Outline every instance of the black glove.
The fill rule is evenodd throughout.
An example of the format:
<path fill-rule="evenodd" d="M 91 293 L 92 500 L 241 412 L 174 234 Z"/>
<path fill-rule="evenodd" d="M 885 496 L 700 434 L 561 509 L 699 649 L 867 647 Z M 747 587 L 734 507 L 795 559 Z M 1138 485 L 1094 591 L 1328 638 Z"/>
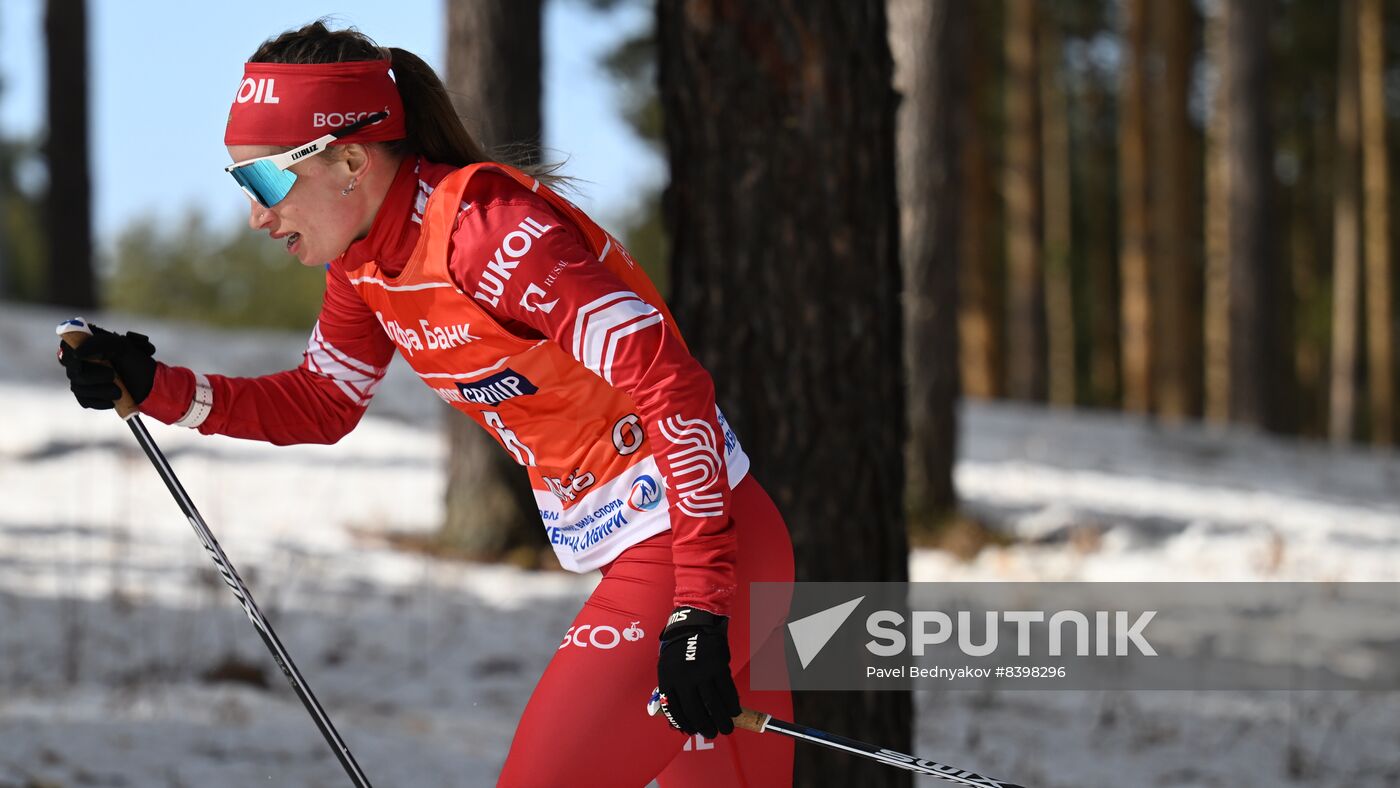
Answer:
<path fill-rule="evenodd" d="M 150 394 L 156 371 L 155 348 L 146 336 L 132 331 L 122 335 L 89 324 L 92 334 L 76 350 L 60 340 L 59 361 L 64 367 L 73 393 L 83 407 L 94 409 L 111 409 L 122 394 L 114 381 L 118 375 L 136 403 L 142 402 Z"/>
<path fill-rule="evenodd" d="M 674 611 L 661 635 L 662 642 L 658 664 L 658 700 L 660 708 L 672 726 L 688 734 L 699 733 L 709 738 L 734 732 L 732 718 L 741 712 L 738 693 L 729 668 L 730 655 L 727 637 L 728 618 L 689 607 L 681 607 Z"/>

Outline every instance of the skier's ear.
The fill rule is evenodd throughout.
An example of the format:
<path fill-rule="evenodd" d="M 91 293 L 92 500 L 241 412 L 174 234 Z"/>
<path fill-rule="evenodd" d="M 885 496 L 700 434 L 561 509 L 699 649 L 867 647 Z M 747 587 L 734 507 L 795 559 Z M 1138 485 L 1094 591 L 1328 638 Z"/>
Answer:
<path fill-rule="evenodd" d="M 336 146 L 341 149 L 341 161 L 348 170 L 347 175 L 357 179 L 363 179 L 371 165 L 370 151 L 366 145 L 358 143 L 352 143 L 341 146 Z"/>

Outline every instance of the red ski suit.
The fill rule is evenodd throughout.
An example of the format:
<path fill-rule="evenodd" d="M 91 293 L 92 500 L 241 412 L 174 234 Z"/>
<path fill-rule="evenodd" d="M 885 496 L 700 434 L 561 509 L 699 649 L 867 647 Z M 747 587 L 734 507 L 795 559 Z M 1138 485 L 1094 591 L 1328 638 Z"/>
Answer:
<path fill-rule="evenodd" d="M 658 295 L 619 244 L 568 203 L 518 171 L 487 165 L 449 180 L 461 194 L 457 205 L 429 198 L 453 169 L 411 157 L 402 164 L 369 233 L 328 266 L 323 306 L 301 367 L 257 378 L 232 378 L 161 365 L 142 411 L 168 423 L 279 444 L 335 442 L 356 425 L 397 349 L 438 395 L 479 422 L 529 471 L 551 541 L 566 569 L 601 569 L 605 577 L 564 638 L 525 711 L 500 781 L 504 785 L 641 785 L 660 772 L 663 785 L 774 785 L 790 783 L 791 747 L 783 738 L 742 733 L 713 742 L 685 737 L 643 710 L 655 678 L 656 638 L 673 606 L 689 605 L 730 616 L 731 655 L 744 705 L 783 716 L 791 709 L 788 694 L 747 691 L 749 645 L 748 582 L 792 580 L 791 549 L 781 517 L 747 470 L 747 459 L 714 403 L 713 382 L 687 349 Z M 431 227 L 451 228 L 434 265 L 424 220 Z M 581 735 L 563 736 L 551 724 L 565 718 Z"/>

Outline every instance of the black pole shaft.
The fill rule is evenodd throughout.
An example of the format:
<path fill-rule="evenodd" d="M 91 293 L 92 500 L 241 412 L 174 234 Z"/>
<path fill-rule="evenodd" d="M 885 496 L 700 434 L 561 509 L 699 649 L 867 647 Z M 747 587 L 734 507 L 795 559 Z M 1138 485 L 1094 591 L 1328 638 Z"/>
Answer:
<path fill-rule="evenodd" d="M 278 638 L 271 626 L 257 607 L 251 594 L 222 549 L 139 417 L 133 414 L 126 420 L 132 432 L 187 518 L 223 577 L 290 684 L 306 708 L 353 783 L 358 788 L 370 788 L 370 783 Z"/>
<path fill-rule="evenodd" d="M 1024 788 L 1017 784 L 992 779 L 973 772 L 890 750 L 816 729 L 769 717 L 763 728 L 763 732 L 774 732 L 811 742 L 920 774 L 937 777 L 943 780 L 974 788 Z"/>

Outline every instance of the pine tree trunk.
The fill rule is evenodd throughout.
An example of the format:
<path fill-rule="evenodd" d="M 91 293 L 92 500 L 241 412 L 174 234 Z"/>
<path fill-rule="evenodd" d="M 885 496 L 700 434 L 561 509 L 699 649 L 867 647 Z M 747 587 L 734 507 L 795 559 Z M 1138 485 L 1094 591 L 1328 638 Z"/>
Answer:
<path fill-rule="evenodd" d="M 1054 404 L 1071 408 L 1077 401 L 1077 370 L 1073 288 L 1071 264 L 1072 240 L 1072 211 L 1071 152 L 1068 99 L 1061 66 L 1063 55 L 1061 38 L 1056 20 L 1042 13 L 1039 22 L 1040 49 L 1039 88 L 1042 113 L 1044 237 L 1045 285 L 1049 399 Z"/>
<path fill-rule="evenodd" d="M 1116 200 L 1114 185 L 1115 173 L 1110 158 L 1100 155 L 1080 158 L 1083 171 L 1085 215 L 1084 246 L 1088 270 L 1091 349 L 1089 402 L 1096 407 L 1118 407 L 1121 403 L 1120 362 L 1121 358 L 1120 304 L 1115 247 L 1115 216 L 1110 208 Z M 1085 114 L 1098 119 L 1107 113 L 1107 94 L 1094 79 L 1086 89 Z M 1101 130 L 1101 124 L 1092 124 L 1085 145 L 1087 150 L 1110 151 L 1114 146 L 1114 136 Z"/>
<path fill-rule="evenodd" d="M 1389 164 L 1386 139 L 1384 33 L 1382 0 L 1361 0 L 1358 16 L 1361 129 L 1364 161 L 1363 165 L 1366 284 L 1367 351 L 1370 437 L 1375 445 L 1389 445 L 1395 443 L 1395 346 L 1393 296 L 1394 267 L 1390 252 L 1389 193 Z"/>
<path fill-rule="evenodd" d="M 9 239 L 0 239 L 0 301 L 13 300 L 11 289 L 11 263 L 9 250 L 10 244 Z M 0 210 L 6 214 L 10 212 L 11 199 L 9 169 L 9 151 L 0 148 Z M 0 79 L 0 103 L 3 103 L 6 84 Z M 3 38 L 3 14 L 0 14 L 0 38 Z"/>
<path fill-rule="evenodd" d="M 48 133 L 44 148 L 49 180 L 45 216 L 48 258 L 45 301 L 79 309 L 93 309 L 98 305 L 93 263 L 89 143 L 87 13 L 85 0 L 48 0 L 45 15 Z"/>
<path fill-rule="evenodd" d="M 1312 112 L 1300 134 L 1300 178 L 1292 190 L 1289 244 L 1289 277 L 1298 315 L 1305 316 L 1330 312 L 1329 271 L 1332 213 L 1330 171 L 1319 160 L 1323 150 L 1331 151 L 1334 143 L 1335 127 L 1330 113 Z M 1295 378 L 1296 426 L 1299 434 L 1317 437 L 1325 436 L 1327 428 L 1327 385 L 1330 326 L 1304 319 L 1294 321 L 1290 370 Z M 1328 84 L 1322 96 L 1330 97 L 1335 88 L 1334 74 L 1317 79 Z"/>
<path fill-rule="evenodd" d="M 1008 0 L 1005 34 L 1006 78 L 1005 95 L 1006 111 L 1005 156 L 1003 174 L 1003 193 L 1006 209 L 1008 308 L 1009 329 L 1007 338 L 1008 392 L 1012 398 L 1042 402 L 1047 396 L 1045 292 L 1042 253 L 1042 211 L 1040 113 L 1038 72 L 1040 67 L 1037 36 L 1039 9 L 1036 0 Z"/>
<path fill-rule="evenodd" d="M 1297 434 L 1325 438 L 1328 428 L 1328 410 L 1331 280 L 1334 177 L 1333 158 L 1336 143 L 1337 33 L 1338 12 L 1336 6 L 1316 4 L 1289 4 L 1281 7 L 1281 24 L 1292 31 L 1294 46 L 1311 54 L 1306 60 L 1292 59 L 1280 64 L 1280 75 L 1274 79 L 1273 105 L 1286 114 L 1273 116 L 1280 133 L 1280 160 L 1297 163 L 1285 188 L 1286 199 L 1278 202 L 1288 213 L 1275 220 L 1275 226 L 1286 229 L 1286 249 L 1279 254 L 1285 258 L 1296 318 L 1283 322 L 1290 329 L 1287 370 L 1293 375 Z"/>
<path fill-rule="evenodd" d="M 1230 393 L 1232 420 L 1280 432 L 1286 428 L 1290 388 L 1283 364 L 1279 311 L 1286 293 L 1273 249 L 1272 235 L 1273 155 L 1268 98 L 1268 36 L 1271 0 L 1238 0 L 1226 4 L 1226 90 L 1229 101 L 1225 122 L 1229 132 L 1226 146 L 1229 230 Z"/>
<path fill-rule="evenodd" d="M 1193 6 L 1185 2 L 1152 3 L 1151 39 L 1156 62 L 1161 66 L 1160 80 L 1150 92 L 1153 138 L 1151 158 L 1153 243 L 1151 280 L 1155 304 L 1153 310 L 1154 410 L 1162 418 L 1173 422 L 1199 416 L 1201 394 L 1201 326 L 1196 304 L 1200 281 L 1199 229 L 1200 213 L 1194 209 L 1195 159 L 1191 154 L 1194 131 L 1188 117 L 1188 89 L 1192 62 Z"/>
<path fill-rule="evenodd" d="M 504 157 L 516 163 L 536 162 L 542 133 L 541 18 L 541 0 L 477 0 L 447 4 L 448 33 L 446 85 L 469 131 L 485 149 L 509 153 Z M 508 556 L 525 566 L 537 563 L 548 549 L 541 537 L 533 495 L 526 472 L 480 427 L 454 411 L 447 416 L 449 458 L 445 522 L 438 541 L 464 554 L 490 561 Z"/>
<path fill-rule="evenodd" d="M 963 95 L 963 116 L 968 119 L 968 133 L 960 134 L 961 224 L 959 235 L 959 308 L 960 375 L 964 395 L 988 399 L 1005 396 L 1005 301 L 994 237 L 997 223 L 992 159 L 986 140 L 994 136 L 986 130 L 992 125 L 986 111 L 991 92 L 986 49 L 990 42 L 988 12 L 985 4 L 969 3 L 966 10 L 971 44 L 965 47 L 964 69 L 967 85 Z"/>
<path fill-rule="evenodd" d="M 673 244 L 673 308 L 692 349 L 715 379 L 719 401 L 751 456 L 755 475 L 772 494 L 792 530 L 799 580 L 905 580 L 908 558 L 902 504 L 904 487 L 902 362 L 898 209 L 895 176 L 895 105 L 883 0 L 812 0 L 796 5 L 776 0 L 662 0 L 658 4 L 659 79 L 672 179 L 663 204 Z M 898 749 L 909 747 L 912 709 L 907 693 L 801 693 L 795 698 L 797 720 Z M 796 785 L 910 785 L 910 775 L 816 746 L 798 749 Z"/>
<path fill-rule="evenodd" d="M 956 448 L 956 404 L 958 388 L 957 291 L 959 223 L 958 140 L 961 136 L 962 82 L 958 71 L 967 34 L 965 7 L 954 0 L 889 0 L 890 45 L 895 64 L 895 88 L 901 93 L 897 137 L 905 323 L 905 368 L 908 382 L 907 499 L 912 528 L 931 529 L 957 505 L 952 475 Z"/>
<path fill-rule="evenodd" d="M 1119 163 L 1121 222 L 1120 277 L 1121 291 L 1123 406 L 1131 413 L 1148 413 L 1152 406 L 1152 315 L 1150 247 L 1148 215 L 1146 73 L 1147 33 L 1146 0 L 1126 0 L 1124 5 L 1123 70 L 1119 102 Z"/>
<path fill-rule="evenodd" d="M 1333 220 L 1331 153 L 1336 146 L 1337 130 L 1331 99 L 1337 89 L 1336 70 L 1326 69 L 1313 78 L 1317 86 L 1303 85 L 1302 89 L 1317 95 L 1330 106 L 1324 111 L 1299 111 L 1298 150 L 1299 174 L 1292 188 L 1288 237 L 1289 281 L 1300 318 L 1292 326 L 1292 352 L 1289 367 L 1295 382 L 1295 409 L 1298 434 L 1327 437 L 1327 387 L 1330 383 L 1327 367 L 1332 327 L 1319 319 L 1307 319 L 1311 315 L 1327 315 L 1331 310 L 1330 272 L 1331 262 L 1331 227 Z"/>
<path fill-rule="evenodd" d="M 1354 437 L 1356 426 L 1356 381 L 1358 360 L 1361 259 L 1358 172 L 1360 164 L 1360 144 L 1358 95 L 1357 22 L 1356 0 L 1340 0 L 1341 15 L 1336 128 L 1337 140 L 1334 174 L 1333 295 L 1331 373 L 1329 405 L 1329 438 L 1336 443 L 1350 442 Z"/>
<path fill-rule="evenodd" d="M 446 84 L 455 106 L 475 139 L 498 159 L 517 164 L 537 162 L 543 130 L 542 111 L 542 0 L 474 0 L 447 4 L 448 40 Z"/>
<path fill-rule="evenodd" d="M 1223 6 L 1216 6 L 1207 20 L 1206 44 L 1209 58 L 1215 67 L 1216 76 L 1207 125 L 1205 220 L 1206 252 L 1204 346 L 1205 370 L 1205 414 L 1208 421 L 1225 424 L 1230 418 L 1229 284 L 1230 246 L 1228 163 L 1229 75 L 1225 72 L 1229 65 L 1226 49 L 1225 12 Z"/>

